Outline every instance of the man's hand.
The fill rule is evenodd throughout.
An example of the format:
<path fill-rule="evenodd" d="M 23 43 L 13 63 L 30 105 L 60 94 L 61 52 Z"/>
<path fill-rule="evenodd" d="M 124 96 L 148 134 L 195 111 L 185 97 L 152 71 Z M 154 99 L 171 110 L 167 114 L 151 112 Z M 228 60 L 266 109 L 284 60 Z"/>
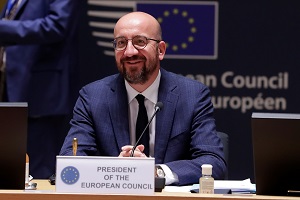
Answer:
<path fill-rule="evenodd" d="M 120 149 L 122 150 L 119 155 L 119 157 L 130 157 L 133 147 L 132 145 L 127 145 L 125 146 L 124 146 Z M 135 150 L 133 156 L 134 157 L 148 157 L 143 153 L 144 147 L 144 145 L 138 145 Z"/>

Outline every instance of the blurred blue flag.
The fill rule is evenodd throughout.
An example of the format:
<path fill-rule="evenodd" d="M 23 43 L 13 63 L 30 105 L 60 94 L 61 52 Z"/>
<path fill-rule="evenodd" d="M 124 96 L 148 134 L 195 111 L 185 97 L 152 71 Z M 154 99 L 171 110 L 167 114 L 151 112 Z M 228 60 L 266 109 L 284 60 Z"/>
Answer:
<path fill-rule="evenodd" d="M 136 10 L 146 12 L 154 16 L 158 20 L 161 25 L 163 33 L 163 39 L 167 44 L 166 58 L 179 58 L 212 59 L 217 59 L 217 36 L 218 24 L 217 26 L 218 18 L 218 6 L 217 2 L 194 2 L 190 1 L 184 2 L 160 2 L 158 1 L 154 3 L 149 3 L 137 2 Z"/>
<path fill-rule="evenodd" d="M 114 50 L 111 44 L 113 37 L 113 27 L 118 19 L 125 14 L 134 11 L 144 11 L 154 16 L 160 22 L 163 32 L 163 39 L 167 44 L 167 50 L 165 58 L 175 59 L 179 58 L 190 59 L 217 59 L 218 45 L 218 2 L 214 1 L 115 1 L 89 0 L 88 16 L 90 20 L 89 23 L 92 29 L 92 34 L 98 39 L 97 44 L 103 48 L 105 55 L 114 56 Z"/>

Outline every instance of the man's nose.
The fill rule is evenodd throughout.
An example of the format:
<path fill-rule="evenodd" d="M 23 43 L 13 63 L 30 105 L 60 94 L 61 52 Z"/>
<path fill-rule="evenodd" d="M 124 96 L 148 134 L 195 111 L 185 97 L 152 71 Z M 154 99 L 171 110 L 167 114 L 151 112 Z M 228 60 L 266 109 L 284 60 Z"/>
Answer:
<path fill-rule="evenodd" d="M 132 42 L 132 40 L 128 40 L 127 46 L 124 53 L 125 55 L 131 57 L 129 56 L 135 55 L 139 52 L 138 51 L 134 46 Z"/>

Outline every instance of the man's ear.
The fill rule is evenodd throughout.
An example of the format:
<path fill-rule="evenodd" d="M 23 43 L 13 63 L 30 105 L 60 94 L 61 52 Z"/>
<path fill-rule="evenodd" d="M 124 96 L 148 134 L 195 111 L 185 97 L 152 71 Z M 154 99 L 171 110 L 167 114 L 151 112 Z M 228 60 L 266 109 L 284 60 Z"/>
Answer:
<path fill-rule="evenodd" d="M 158 50 L 160 60 L 162 60 L 166 52 L 166 45 L 164 41 L 162 41 L 159 43 Z"/>

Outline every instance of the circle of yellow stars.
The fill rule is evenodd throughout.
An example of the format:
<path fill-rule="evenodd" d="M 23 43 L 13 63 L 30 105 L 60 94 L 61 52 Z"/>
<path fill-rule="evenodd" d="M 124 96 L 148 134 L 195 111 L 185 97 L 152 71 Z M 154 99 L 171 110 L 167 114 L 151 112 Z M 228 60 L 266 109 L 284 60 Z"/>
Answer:
<path fill-rule="evenodd" d="M 157 19 L 160 24 L 163 23 L 164 19 L 165 18 L 170 17 L 173 15 L 181 15 L 182 18 L 186 18 L 187 22 L 191 25 L 190 28 L 189 32 L 191 33 L 186 39 L 186 40 L 178 44 L 174 44 L 170 47 L 170 44 L 166 42 L 167 48 L 170 48 L 174 51 L 178 51 L 179 48 L 184 49 L 186 49 L 187 48 L 189 43 L 193 43 L 195 40 L 194 36 L 191 34 L 195 34 L 197 32 L 197 28 L 194 26 L 195 20 L 193 17 L 189 17 L 187 11 L 179 11 L 179 9 L 175 8 L 171 11 L 167 10 L 163 12 L 163 17 L 158 17 Z"/>
<path fill-rule="evenodd" d="M 69 167 L 69 168 L 64 169 L 62 175 L 63 182 L 70 184 L 71 184 L 75 183 L 78 179 L 78 175 L 79 176 L 77 171 L 73 168 Z M 70 172 L 74 174 L 74 176 L 72 180 L 68 180 L 65 175 L 66 173 L 70 173 Z"/>

